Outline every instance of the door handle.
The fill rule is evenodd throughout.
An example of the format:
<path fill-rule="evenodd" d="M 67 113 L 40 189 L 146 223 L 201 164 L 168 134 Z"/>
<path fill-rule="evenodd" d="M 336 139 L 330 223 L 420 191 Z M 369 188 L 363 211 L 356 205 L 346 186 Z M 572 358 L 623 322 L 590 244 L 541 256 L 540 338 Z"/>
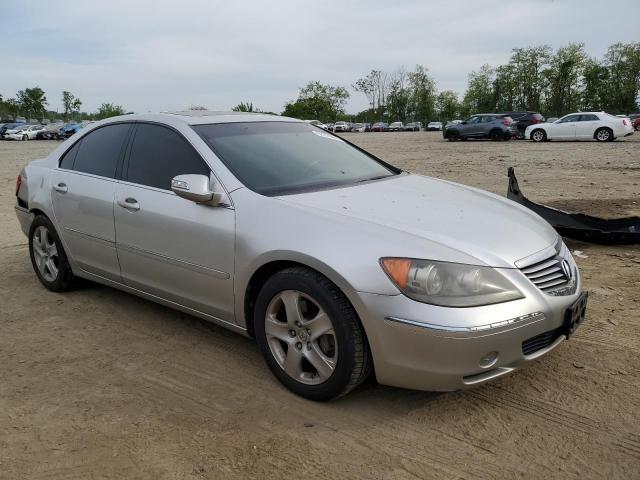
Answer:
<path fill-rule="evenodd" d="M 136 199 L 131 197 L 127 197 L 124 201 L 122 200 L 118 200 L 117 203 L 120 206 L 128 210 L 133 211 L 137 211 L 140 209 L 140 205 Z"/>
<path fill-rule="evenodd" d="M 53 189 L 60 193 L 66 193 L 68 192 L 68 188 L 66 184 L 62 182 L 59 183 L 53 186 Z"/>

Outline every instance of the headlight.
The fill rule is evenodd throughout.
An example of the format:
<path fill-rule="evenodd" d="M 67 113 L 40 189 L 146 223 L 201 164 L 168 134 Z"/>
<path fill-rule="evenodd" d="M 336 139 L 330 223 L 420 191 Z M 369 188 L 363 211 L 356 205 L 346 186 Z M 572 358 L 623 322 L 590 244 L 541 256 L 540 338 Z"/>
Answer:
<path fill-rule="evenodd" d="M 521 292 L 507 279 L 491 267 L 478 266 L 435 261 L 399 258 L 382 258 L 381 263 L 382 268 L 402 293 L 414 300 L 429 304 L 452 307 L 467 307 L 494 304 L 524 298 Z"/>

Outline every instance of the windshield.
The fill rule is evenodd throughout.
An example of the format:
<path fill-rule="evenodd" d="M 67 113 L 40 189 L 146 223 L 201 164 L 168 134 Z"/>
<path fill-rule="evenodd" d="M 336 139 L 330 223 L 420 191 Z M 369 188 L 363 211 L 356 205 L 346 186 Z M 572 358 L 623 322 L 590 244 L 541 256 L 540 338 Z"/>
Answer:
<path fill-rule="evenodd" d="M 327 187 L 350 184 L 362 181 L 381 178 L 398 174 L 400 170 L 384 163 L 356 148 L 339 138 L 309 124 L 288 122 L 243 122 L 191 126 L 242 183 L 256 192 L 267 195 L 274 195 Z"/>

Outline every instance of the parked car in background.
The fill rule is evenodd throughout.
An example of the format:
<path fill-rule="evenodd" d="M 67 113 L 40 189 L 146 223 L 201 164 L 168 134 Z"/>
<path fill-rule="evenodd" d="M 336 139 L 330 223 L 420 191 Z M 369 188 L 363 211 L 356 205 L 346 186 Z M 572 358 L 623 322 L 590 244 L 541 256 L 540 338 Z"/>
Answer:
<path fill-rule="evenodd" d="M 6 123 L 1 127 L 0 128 L 0 138 L 4 138 L 4 136 L 7 130 L 15 129 L 16 128 L 23 125 L 27 124 L 23 122 L 8 122 L 10 123 Z"/>
<path fill-rule="evenodd" d="M 551 117 L 546 119 L 545 123 L 552 123 L 558 120 L 558 117 Z"/>
<path fill-rule="evenodd" d="M 62 123 L 48 123 L 44 128 L 44 129 L 38 132 L 36 138 L 44 140 L 56 140 L 61 138 L 60 133 L 60 129 L 65 125 Z"/>
<path fill-rule="evenodd" d="M 5 140 L 20 140 L 24 141 L 36 139 L 37 133 L 43 130 L 45 126 L 39 125 L 22 125 L 14 128 L 15 129 L 10 129 L 5 132 L 4 137 Z"/>
<path fill-rule="evenodd" d="M 83 122 L 78 123 L 76 122 L 66 123 L 61 129 L 60 127 L 59 133 L 60 137 L 64 138 L 68 138 L 79 131 L 86 126 L 87 123 Z"/>
<path fill-rule="evenodd" d="M 458 119 L 454 119 L 447 122 L 446 126 L 458 124 L 462 123 L 462 120 Z"/>
<path fill-rule="evenodd" d="M 477 114 L 458 124 L 448 124 L 443 131 L 443 137 L 450 141 L 461 140 L 466 140 L 470 138 L 481 139 L 490 139 L 496 141 L 505 140 L 509 140 L 511 136 L 510 127 L 513 121 L 508 115 L 502 114 Z"/>
<path fill-rule="evenodd" d="M 540 113 L 529 111 L 519 111 L 517 112 L 504 112 L 505 115 L 509 115 L 513 120 L 511 127 L 511 134 L 512 138 L 516 138 L 525 139 L 525 129 L 531 125 L 545 122 L 545 118 Z"/>
<path fill-rule="evenodd" d="M 633 128 L 637 131 L 640 131 L 640 113 L 635 113 L 637 114 L 631 114 L 629 115 L 629 119 L 631 120 Z"/>
<path fill-rule="evenodd" d="M 580 112 L 567 115 L 552 123 L 547 122 L 530 126 L 525 130 L 525 138 L 537 142 L 549 140 L 596 140 L 601 142 L 610 141 L 634 134 L 634 129 L 630 119 L 617 117 L 604 112 Z"/>
<path fill-rule="evenodd" d="M 422 126 L 421 122 L 410 122 L 406 124 L 405 123 L 403 130 L 406 131 L 420 131 Z"/>
<path fill-rule="evenodd" d="M 442 122 L 429 122 L 427 125 L 426 130 L 429 131 L 439 131 L 443 130 L 443 126 Z"/>
<path fill-rule="evenodd" d="M 309 123 L 310 124 L 326 130 L 328 129 L 327 125 L 324 124 L 318 120 L 304 120 L 305 123 Z"/>
<path fill-rule="evenodd" d="M 326 125 L 326 129 L 331 132 L 333 132 L 334 123 L 326 123 L 328 124 L 324 124 Z"/>
<path fill-rule="evenodd" d="M 389 127 L 388 123 L 384 122 L 377 122 L 373 124 L 371 128 L 371 132 L 383 132 L 388 131 Z"/>
<path fill-rule="evenodd" d="M 582 291 L 581 274 L 570 252 L 551 225 L 507 198 L 455 183 L 405 172 L 304 122 L 269 115 L 181 112 L 113 117 L 86 128 L 54 150 L 48 157 L 30 162 L 18 175 L 14 209 L 29 245 L 28 253 L 35 275 L 44 287 L 57 293 L 72 289 L 79 276 L 194 315 L 249 337 L 254 337 L 270 371 L 288 389 L 311 400 L 328 400 L 348 393 L 374 373 L 379 383 L 404 388 L 445 391 L 475 387 L 525 367 L 564 343 L 584 319 L 587 297 Z M 85 290 L 82 295 L 88 297 L 101 292 Z M 248 376 L 240 382 L 257 382 Z"/>
<path fill-rule="evenodd" d="M 392 122 L 388 127 L 388 131 L 402 131 L 404 127 L 403 123 L 401 122 Z"/>
<path fill-rule="evenodd" d="M 341 132 L 348 132 L 350 131 L 350 127 L 348 123 L 344 121 L 338 121 L 334 123 L 333 130 L 334 133 Z"/>
<path fill-rule="evenodd" d="M 355 123 L 351 125 L 351 129 L 350 130 L 351 132 L 362 133 L 366 131 L 366 124 L 362 123 Z"/>

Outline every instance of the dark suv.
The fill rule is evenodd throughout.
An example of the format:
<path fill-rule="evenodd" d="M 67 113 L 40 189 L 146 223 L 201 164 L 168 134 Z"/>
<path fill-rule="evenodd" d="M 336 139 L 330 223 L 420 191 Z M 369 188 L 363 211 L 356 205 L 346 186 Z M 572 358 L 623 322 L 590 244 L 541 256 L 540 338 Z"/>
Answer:
<path fill-rule="evenodd" d="M 443 137 L 450 141 L 461 140 L 465 140 L 469 138 L 490 139 L 495 141 L 504 140 L 509 140 L 511 136 L 510 126 L 513 122 L 510 116 L 503 114 L 477 114 L 460 123 L 447 125 L 443 131 Z"/>
<path fill-rule="evenodd" d="M 524 134 L 527 127 L 539 123 L 545 123 L 545 118 L 540 113 L 529 111 L 520 111 L 516 112 L 504 112 L 504 114 L 510 116 L 514 121 L 511 127 L 511 136 L 517 138 L 524 139 Z"/>

